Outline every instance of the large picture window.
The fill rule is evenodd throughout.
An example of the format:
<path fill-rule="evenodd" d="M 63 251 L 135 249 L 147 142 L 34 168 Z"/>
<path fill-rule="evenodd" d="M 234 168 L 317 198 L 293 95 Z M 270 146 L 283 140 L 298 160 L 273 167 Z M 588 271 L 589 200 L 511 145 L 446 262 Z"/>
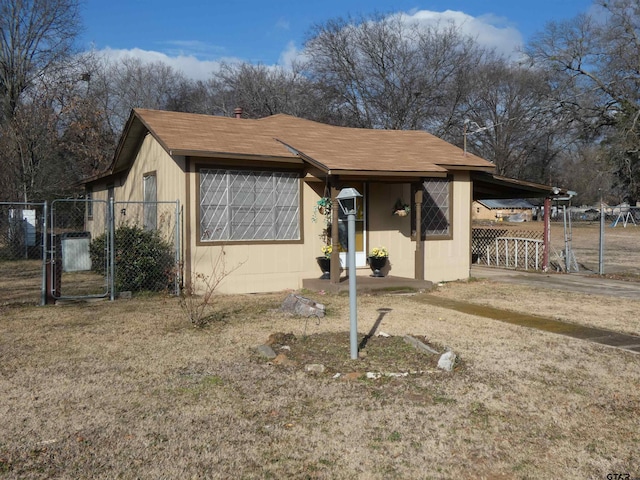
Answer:
<path fill-rule="evenodd" d="M 200 169 L 200 241 L 257 241 L 300 240 L 300 181 L 297 173 L 219 169 Z"/>
<path fill-rule="evenodd" d="M 450 178 L 430 178 L 423 181 L 422 185 L 423 195 L 423 199 L 421 215 L 421 225 L 422 239 L 439 238 L 451 238 L 452 234 L 451 221 L 451 194 L 452 183 Z M 413 229 L 415 232 L 415 216 L 413 216 Z"/>

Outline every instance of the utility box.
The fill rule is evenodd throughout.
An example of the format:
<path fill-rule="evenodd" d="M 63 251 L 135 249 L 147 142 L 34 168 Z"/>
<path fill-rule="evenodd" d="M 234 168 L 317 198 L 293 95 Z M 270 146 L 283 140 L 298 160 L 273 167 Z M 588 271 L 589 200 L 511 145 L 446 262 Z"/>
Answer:
<path fill-rule="evenodd" d="M 68 272 L 87 271 L 91 270 L 90 244 L 91 240 L 91 236 L 90 232 L 68 232 L 61 235 L 62 266 L 63 272 Z"/>

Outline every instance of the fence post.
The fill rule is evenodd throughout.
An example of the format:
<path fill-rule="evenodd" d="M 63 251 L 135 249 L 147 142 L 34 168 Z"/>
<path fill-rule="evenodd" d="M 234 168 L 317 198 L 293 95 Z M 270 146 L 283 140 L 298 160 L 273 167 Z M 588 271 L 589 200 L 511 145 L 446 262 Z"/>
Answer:
<path fill-rule="evenodd" d="M 509 256 L 508 241 L 509 240 L 505 239 L 505 264 L 508 269 L 509 267 Z"/>
<path fill-rule="evenodd" d="M 43 205 L 42 236 L 42 274 L 41 297 L 41 301 L 40 305 L 43 306 L 46 304 L 47 298 L 46 286 L 47 284 L 47 271 L 46 267 L 47 261 L 47 251 L 48 223 L 47 219 L 48 215 L 48 205 L 46 200 Z"/>
<path fill-rule="evenodd" d="M 546 272 L 549 266 L 550 237 L 550 229 L 551 207 L 551 199 L 547 196 L 544 201 L 544 234 L 543 257 L 543 261 L 542 270 Z"/>
<path fill-rule="evenodd" d="M 115 223 L 114 198 L 110 197 L 107 209 L 108 223 L 109 255 L 108 253 L 109 262 L 108 269 L 110 297 L 111 302 L 115 300 Z"/>
<path fill-rule="evenodd" d="M 605 220 L 603 200 L 602 195 L 602 191 L 600 191 L 600 216 L 599 249 L 599 267 L 598 271 L 599 275 L 604 275 L 604 261 L 603 257 L 604 251 L 604 234 Z"/>
<path fill-rule="evenodd" d="M 180 242 L 181 238 L 180 221 L 180 201 L 176 199 L 175 222 L 175 287 L 174 294 L 179 296 L 180 292 L 180 253 L 181 249 Z"/>

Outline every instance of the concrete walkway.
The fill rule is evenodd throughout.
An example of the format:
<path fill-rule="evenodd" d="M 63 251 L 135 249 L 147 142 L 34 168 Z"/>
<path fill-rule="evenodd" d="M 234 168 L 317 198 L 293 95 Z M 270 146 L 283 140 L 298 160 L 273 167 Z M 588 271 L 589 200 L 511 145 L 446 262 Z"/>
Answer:
<path fill-rule="evenodd" d="M 636 353 L 640 353 L 640 336 L 626 334 L 599 328 L 580 325 L 531 314 L 521 313 L 503 309 L 440 297 L 428 294 L 419 294 L 413 298 L 420 302 L 469 314 L 497 320 L 508 323 L 527 327 L 589 341 L 622 349 Z"/>
<path fill-rule="evenodd" d="M 640 282 L 630 282 L 606 279 L 597 276 L 581 274 L 547 273 L 534 273 L 478 266 L 474 265 L 471 269 L 470 277 L 491 279 L 501 282 L 565 291 L 634 299 L 640 300 Z"/>
<path fill-rule="evenodd" d="M 425 303 L 498 320 L 551 332 L 615 347 L 640 354 L 640 337 L 602 329 L 578 325 L 538 316 L 518 313 L 506 310 L 435 297 L 430 295 L 422 295 L 420 300 Z M 500 282 L 571 292 L 633 299 L 640 300 L 640 282 L 629 282 L 606 279 L 591 275 L 552 273 L 535 273 L 476 266 L 472 266 L 470 277 L 489 279 Z"/>

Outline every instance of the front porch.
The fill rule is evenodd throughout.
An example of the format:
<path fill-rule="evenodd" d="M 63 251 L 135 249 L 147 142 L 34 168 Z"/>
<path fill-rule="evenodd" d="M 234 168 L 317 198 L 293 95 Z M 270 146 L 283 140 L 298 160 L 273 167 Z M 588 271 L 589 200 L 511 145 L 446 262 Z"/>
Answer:
<path fill-rule="evenodd" d="M 356 288 L 357 292 L 399 292 L 428 291 L 432 289 L 433 283 L 429 281 L 388 275 L 384 277 L 375 277 L 367 275 L 358 275 L 356 279 Z M 303 279 L 303 288 L 315 292 L 323 291 L 332 293 L 349 292 L 349 286 L 348 275 L 340 277 L 339 283 L 333 283 L 328 279 L 313 278 L 309 279 Z"/>

